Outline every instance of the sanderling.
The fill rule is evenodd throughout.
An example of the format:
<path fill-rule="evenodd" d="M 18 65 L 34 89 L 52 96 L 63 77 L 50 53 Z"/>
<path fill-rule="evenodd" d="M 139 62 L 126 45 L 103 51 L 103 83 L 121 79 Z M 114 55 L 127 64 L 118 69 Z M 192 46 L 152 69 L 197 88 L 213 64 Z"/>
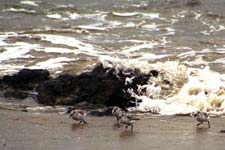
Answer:
<path fill-rule="evenodd" d="M 120 126 L 120 124 L 126 125 L 125 126 L 125 128 L 128 128 L 129 126 L 131 127 L 131 131 L 133 131 L 133 123 L 137 121 L 135 120 L 139 120 L 141 119 L 131 115 L 129 115 L 124 111 L 120 108 L 116 106 L 114 107 L 113 107 L 112 111 L 112 115 L 116 117 L 118 126 Z"/>
<path fill-rule="evenodd" d="M 73 109 L 70 113 L 70 116 L 68 116 L 74 120 L 79 121 L 80 121 L 79 124 L 83 123 L 86 124 L 88 123 L 84 120 L 84 118 L 87 114 L 87 112 L 83 110 L 74 109 L 74 111 Z"/>
<path fill-rule="evenodd" d="M 119 123 L 125 125 L 125 128 L 128 128 L 129 125 L 131 127 L 131 131 L 133 131 L 133 123 L 137 121 L 131 119 L 129 116 L 123 115 L 122 116 L 119 122 Z"/>
<path fill-rule="evenodd" d="M 196 119 L 199 123 L 196 125 L 198 126 L 204 123 L 204 122 L 208 122 L 208 127 L 210 128 L 209 116 L 210 115 L 205 112 L 196 111 L 198 112 L 193 114 L 194 118 L 196 118 Z"/>
<path fill-rule="evenodd" d="M 119 121 L 124 114 L 125 112 L 120 108 L 116 106 L 114 107 L 113 107 L 112 111 L 112 115 L 116 117 L 117 121 L 117 124 L 119 124 Z"/>

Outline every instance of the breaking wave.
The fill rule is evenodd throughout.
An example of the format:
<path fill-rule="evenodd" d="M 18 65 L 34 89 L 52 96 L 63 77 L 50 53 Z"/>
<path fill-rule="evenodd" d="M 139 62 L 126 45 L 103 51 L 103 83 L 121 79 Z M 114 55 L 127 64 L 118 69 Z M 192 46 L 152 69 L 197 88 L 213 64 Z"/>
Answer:
<path fill-rule="evenodd" d="M 163 63 L 161 62 L 155 64 L 131 62 L 120 61 L 119 63 L 117 62 L 114 67 L 119 68 L 139 68 L 143 73 L 147 73 L 153 70 L 159 73 L 149 79 L 148 84 L 144 85 L 135 85 L 139 88 L 136 93 L 134 89 L 128 89 L 128 93 L 136 99 L 136 106 L 128 109 L 131 111 L 136 111 L 158 113 L 162 115 L 182 115 L 189 114 L 198 110 L 209 112 L 215 115 L 221 115 L 225 114 L 225 74 L 221 74 L 213 71 L 207 66 L 203 68 L 193 68 L 173 61 Z M 133 77 L 126 79 L 126 81 L 132 82 Z M 105 65 L 109 65 L 107 62 Z"/>

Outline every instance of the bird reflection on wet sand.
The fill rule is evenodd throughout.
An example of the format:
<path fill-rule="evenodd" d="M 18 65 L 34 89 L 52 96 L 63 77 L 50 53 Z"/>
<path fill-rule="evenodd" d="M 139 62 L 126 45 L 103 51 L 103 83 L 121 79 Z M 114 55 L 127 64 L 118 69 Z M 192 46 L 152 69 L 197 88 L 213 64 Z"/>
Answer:
<path fill-rule="evenodd" d="M 72 126 L 70 127 L 72 131 L 75 131 L 80 129 L 84 129 L 87 125 L 74 123 L 70 125 Z"/>
<path fill-rule="evenodd" d="M 116 123 L 112 125 L 113 130 L 114 129 L 116 129 L 120 128 L 120 124 Z"/>
<path fill-rule="evenodd" d="M 199 127 L 195 129 L 197 130 L 195 131 L 199 134 L 202 134 L 207 132 L 208 130 L 209 132 L 209 128 L 205 127 Z"/>
<path fill-rule="evenodd" d="M 135 135 L 135 132 L 128 130 L 124 130 L 120 133 L 120 137 L 123 138 L 127 137 L 131 137 Z"/>

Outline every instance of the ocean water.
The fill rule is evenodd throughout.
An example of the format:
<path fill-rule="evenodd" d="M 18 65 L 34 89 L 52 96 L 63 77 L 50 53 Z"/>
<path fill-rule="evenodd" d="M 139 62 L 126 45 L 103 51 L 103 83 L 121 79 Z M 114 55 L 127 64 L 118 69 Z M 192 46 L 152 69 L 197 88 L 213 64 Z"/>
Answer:
<path fill-rule="evenodd" d="M 77 74 L 89 70 L 98 63 L 102 62 L 105 66 L 109 66 L 119 68 L 138 68 L 143 72 L 147 72 L 154 69 L 160 72 L 159 78 L 150 78 L 148 85 L 137 85 L 141 93 L 134 93 L 132 89 L 129 89 L 129 93 L 138 100 L 142 99 L 142 103 L 137 103 L 135 108 L 129 110 L 150 111 L 164 115 L 187 114 L 197 110 L 207 111 L 213 114 L 223 115 L 225 112 L 225 45 L 225 13 L 224 9 L 225 5 L 225 0 L 122 0 L 7 0 L 0 0 L 0 76 L 8 74 L 12 74 L 23 68 L 40 68 L 49 70 L 52 76 L 56 76 L 63 73 Z M 141 92 L 145 88 L 145 93 Z M 171 84 L 165 84 L 166 81 Z"/>

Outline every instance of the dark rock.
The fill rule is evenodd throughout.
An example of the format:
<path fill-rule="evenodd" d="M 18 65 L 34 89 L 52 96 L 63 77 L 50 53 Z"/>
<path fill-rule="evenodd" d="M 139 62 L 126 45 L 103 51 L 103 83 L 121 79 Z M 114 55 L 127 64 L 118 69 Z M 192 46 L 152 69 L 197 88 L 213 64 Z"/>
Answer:
<path fill-rule="evenodd" d="M 80 102 L 87 101 L 88 103 L 99 104 L 107 104 L 108 101 L 110 101 L 110 96 L 112 96 L 119 87 L 120 83 L 117 78 L 110 76 L 106 73 L 108 71 L 101 65 L 100 65 L 96 67 L 93 71 L 76 76 L 66 75 L 62 75 L 55 79 L 50 80 L 43 83 L 38 86 L 36 90 L 37 90 L 38 94 L 38 101 L 43 104 L 52 105 L 62 104 L 65 105 L 72 105 L 76 104 Z"/>
<path fill-rule="evenodd" d="M 130 101 L 135 101 L 135 99 L 130 96 L 131 95 L 126 92 L 128 88 L 137 89 L 137 84 L 146 84 L 151 75 L 152 74 L 141 74 L 139 69 L 130 69 L 117 71 L 113 68 L 104 68 L 102 64 L 97 65 L 92 71 L 83 73 L 77 76 L 67 75 L 62 75 L 57 78 L 46 81 L 38 85 L 36 89 L 38 93 L 38 97 L 37 98 L 38 102 L 43 104 L 50 105 L 75 105 L 81 102 L 85 102 L 93 104 L 99 104 L 107 106 L 119 106 L 123 108 L 128 106 Z M 125 85 L 125 79 L 133 76 L 133 82 Z"/>
<path fill-rule="evenodd" d="M 50 78 L 48 70 L 36 69 L 32 70 L 28 69 L 24 69 L 20 70 L 17 74 L 10 76 L 4 76 L 0 81 L 0 88 L 4 90 L 6 97 L 13 97 L 19 99 L 23 99 L 27 97 L 26 90 L 31 91 L 36 90 L 38 94 L 36 98 L 39 103 L 47 105 L 76 105 L 80 104 L 79 108 L 85 107 L 91 109 L 94 107 L 102 108 L 102 105 L 107 106 L 118 106 L 122 108 L 126 108 L 128 106 L 134 106 L 135 99 L 126 91 L 131 87 L 137 93 L 137 85 L 141 85 L 146 84 L 151 76 L 155 76 L 156 72 L 151 72 L 148 74 L 142 74 L 140 69 L 123 69 L 117 70 L 114 68 L 104 68 L 102 64 L 98 64 L 92 71 L 83 73 L 75 76 L 67 74 L 61 75 L 56 78 Z"/>
<path fill-rule="evenodd" d="M 7 98 L 13 98 L 22 100 L 28 97 L 28 93 L 20 90 L 8 90 L 4 92 L 4 96 Z"/>
<path fill-rule="evenodd" d="M 18 73 L 11 76 L 7 75 L 2 78 L 1 80 L 1 84 L 3 84 L 12 88 L 17 89 L 30 90 L 34 88 L 34 84 L 36 83 L 40 83 L 41 82 L 49 79 L 49 72 L 47 70 L 39 69 L 23 69 L 18 72 Z"/>
<path fill-rule="evenodd" d="M 49 79 L 49 73 L 47 70 L 39 69 L 22 69 L 16 74 L 10 76 L 8 75 L 2 77 L 4 78 L 0 79 L 0 88 L 3 93 L 5 97 L 9 98 L 13 98 L 21 100 L 26 98 L 30 96 L 31 95 L 27 92 L 29 91 L 33 91 L 36 88 L 37 84 L 44 81 Z"/>

